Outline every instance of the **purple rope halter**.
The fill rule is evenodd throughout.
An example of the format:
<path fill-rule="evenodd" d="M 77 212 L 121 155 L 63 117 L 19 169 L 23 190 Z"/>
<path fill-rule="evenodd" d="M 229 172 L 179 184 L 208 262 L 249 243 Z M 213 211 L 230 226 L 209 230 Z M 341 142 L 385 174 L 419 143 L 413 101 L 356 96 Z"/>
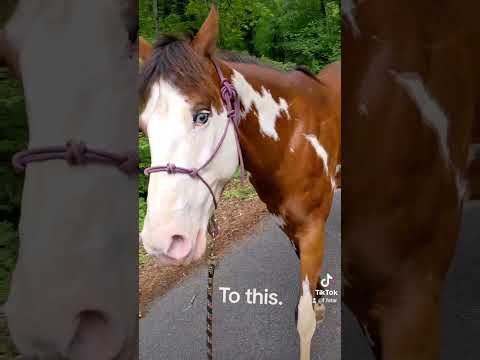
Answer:
<path fill-rule="evenodd" d="M 40 162 L 52 160 L 65 160 L 70 166 L 85 165 L 88 163 L 95 163 L 116 166 L 122 171 L 128 174 L 138 173 L 138 166 L 139 158 L 137 152 L 131 151 L 124 154 L 117 154 L 87 147 L 85 143 L 81 142 L 77 142 L 70 140 L 63 146 L 48 146 L 22 151 L 15 154 L 12 159 L 12 164 L 15 170 L 19 173 L 23 172 L 28 164 L 34 162 Z"/>
<path fill-rule="evenodd" d="M 185 174 L 195 179 L 199 179 L 207 188 L 212 196 L 214 205 L 216 210 L 218 203 L 212 188 L 207 182 L 199 173 L 208 166 L 218 153 L 226 137 L 230 124 L 232 124 L 234 129 L 242 181 L 243 181 L 245 171 L 243 158 L 240 146 L 239 136 L 240 108 L 240 101 L 237 93 L 233 85 L 224 75 L 219 65 L 216 60 L 211 59 L 215 67 L 221 83 L 221 96 L 228 115 L 228 120 L 224 131 L 212 154 L 200 168 L 186 168 L 177 166 L 174 164 L 169 163 L 163 166 L 155 166 L 144 169 L 144 174 L 147 176 L 152 173 L 161 172 L 165 172 L 169 174 Z"/>

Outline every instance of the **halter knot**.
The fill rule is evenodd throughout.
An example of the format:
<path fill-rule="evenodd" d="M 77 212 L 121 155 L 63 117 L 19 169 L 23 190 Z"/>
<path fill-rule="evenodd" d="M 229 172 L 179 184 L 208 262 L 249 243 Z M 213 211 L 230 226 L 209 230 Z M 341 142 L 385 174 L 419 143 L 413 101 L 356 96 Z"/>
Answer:
<path fill-rule="evenodd" d="M 231 82 L 227 79 L 226 78 L 222 80 L 221 85 L 221 93 L 223 100 L 232 103 L 236 97 L 237 93 L 235 88 Z"/>
<path fill-rule="evenodd" d="M 135 151 L 130 151 L 125 154 L 125 160 L 121 161 L 118 167 L 120 170 L 128 174 L 132 174 L 137 172 L 138 170 L 139 156 L 137 152 Z"/>
<path fill-rule="evenodd" d="M 198 176 L 199 169 L 193 168 L 191 169 L 190 170 L 189 175 L 193 178 L 199 177 Z"/>
<path fill-rule="evenodd" d="M 236 111 L 235 109 L 231 109 L 233 110 L 229 111 L 227 115 L 229 119 L 233 121 L 234 120 L 236 120 Z"/>
<path fill-rule="evenodd" d="M 176 164 L 168 163 L 166 166 L 166 172 L 169 174 L 175 174 L 177 173 L 177 169 L 175 165 Z"/>
<path fill-rule="evenodd" d="M 66 143 L 65 159 L 69 165 L 84 165 L 87 161 L 85 154 L 86 154 L 87 150 L 86 144 L 83 142 L 76 142 L 73 140 L 71 140 Z"/>

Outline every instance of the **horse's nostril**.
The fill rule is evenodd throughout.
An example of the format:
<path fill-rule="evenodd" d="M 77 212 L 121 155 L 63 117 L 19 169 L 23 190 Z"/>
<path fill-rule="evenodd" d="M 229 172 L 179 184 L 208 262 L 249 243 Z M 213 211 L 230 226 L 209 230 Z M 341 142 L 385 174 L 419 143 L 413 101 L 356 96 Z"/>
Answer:
<path fill-rule="evenodd" d="M 171 236 L 171 242 L 169 247 L 166 253 L 166 255 L 170 257 L 178 260 L 182 260 L 188 256 L 192 250 L 192 246 L 186 237 L 182 235 L 176 234 Z"/>
<path fill-rule="evenodd" d="M 91 322 L 100 323 L 104 323 L 107 321 L 105 316 L 103 312 L 95 310 L 85 310 L 80 312 L 77 316 L 81 323 L 82 322 L 93 323 Z"/>
<path fill-rule="evenodd" d="M 184 236 L 176 234 L 172 236 L 172 245 L 174 245 L 174 243 L 183 242 L 185 240 Z"/>
<path fill-rule="evenodd" d="M 93 354 L 101 349 L 106 341 L 110 337 L 108 320 L 103 312 L 94 310 L 86 310 L 80 312 L 77 316 L 78 324 L 69 348 L 69 358 L 85 358 L 86 354 Z"/>

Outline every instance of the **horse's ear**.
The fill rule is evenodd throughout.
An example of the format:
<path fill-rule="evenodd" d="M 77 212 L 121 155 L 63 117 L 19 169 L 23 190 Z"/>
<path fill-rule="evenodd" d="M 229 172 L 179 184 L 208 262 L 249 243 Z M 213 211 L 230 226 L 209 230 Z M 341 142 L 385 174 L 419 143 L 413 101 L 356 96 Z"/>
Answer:
<path fill-rule="evenodd" d="M 140 36 L 139 39 L 139 56 L 140 60 L 144 62 L 145 61 L 149 59 L 153 52 L 153 48 L 151 44 L 144 39 L 144 38 Z"/>
<path fill-rule="evenodd" d="M 213 4 L 210 13 L 208 17 L 200 29 L 195 37 L 192 42 L 192 47 L 199 55 L 209 57 L 213 55 L 216 50 L 216 46 L 219 34 L 219 15 L 216 6 Z"/>

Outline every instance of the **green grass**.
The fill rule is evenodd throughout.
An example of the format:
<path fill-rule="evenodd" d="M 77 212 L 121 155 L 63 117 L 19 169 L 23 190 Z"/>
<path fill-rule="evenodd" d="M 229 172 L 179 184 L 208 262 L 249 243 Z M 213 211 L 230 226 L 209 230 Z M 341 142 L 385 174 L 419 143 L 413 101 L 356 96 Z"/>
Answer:
<path fill-rule="evenodd" d="M 145 250 L 142 244 L 140 244 L 139 249 L 139 256 L 138 261 L 140 266 L 144 265 L 148 256 L 148 255 Z"/>
<path fill-rule="evenodd" d="M 227 189 L 224 191 L 223 196 L 227 199 L 231 199 L 246 200 L 254 198 L 256 195 L 255 189 L 253 187 L 246 179 L 243 185 L 238 177 L 234 177 L 231 182 Z"/>
<path fill-rule="evenodd" d="M 146 213 L 146 202 L 144 198 L 143 197 L 139 197 L 139 230 L 140 232 L 143 227 L 143 223 Z M 139 265 L 143 265 L 145 262 L 147 255 L 144 249 L 142 244 L 140 244 L 139 249 L 139 257 L 138 262 L 139 260 Z"/>
<path fill-rule="evenodd" d="M 253 187 L 247 179 L 248 177 L 246 173 L 245 177 L 245 181 L 243 183 L 241 182 L 240 171 L 238 168 L 222 196 L 228 199 L 248 200 L 255 197 L 256 195 L 255 189 Z"/>

